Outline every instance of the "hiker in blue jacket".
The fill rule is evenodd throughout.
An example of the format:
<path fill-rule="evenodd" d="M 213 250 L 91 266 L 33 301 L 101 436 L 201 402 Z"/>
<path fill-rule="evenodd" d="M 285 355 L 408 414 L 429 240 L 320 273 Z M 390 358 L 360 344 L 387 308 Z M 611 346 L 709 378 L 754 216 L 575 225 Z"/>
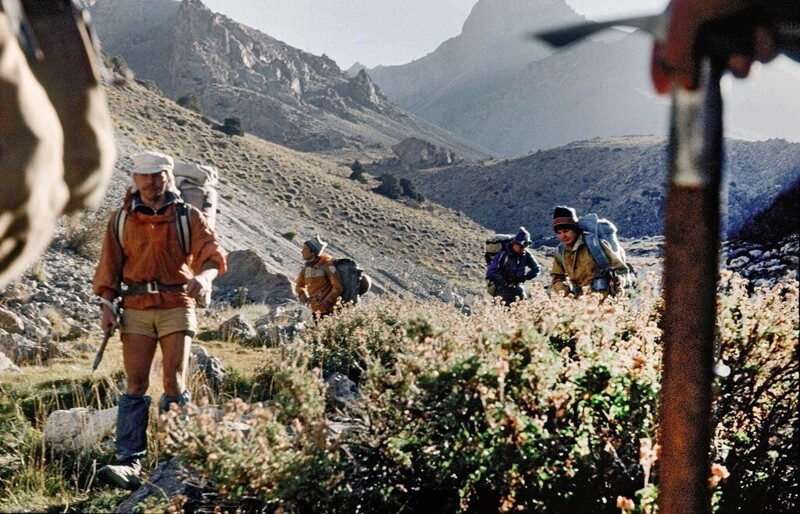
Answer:
<path fill-rule="evenodd" d="M 519 231 L 514 237 L 492 260 L 488 267 L 485 278 L 491 282 L 489 292 L 495 297 L 500 296 L 505 305 L 509 305 L 518 299 L 523 298 L 525 294 L 523 283 L 536 277 L 540 271 L 540 266 L 528 248 L 531 243 L 530 235 L 524 227 L 520 227 Z"/>

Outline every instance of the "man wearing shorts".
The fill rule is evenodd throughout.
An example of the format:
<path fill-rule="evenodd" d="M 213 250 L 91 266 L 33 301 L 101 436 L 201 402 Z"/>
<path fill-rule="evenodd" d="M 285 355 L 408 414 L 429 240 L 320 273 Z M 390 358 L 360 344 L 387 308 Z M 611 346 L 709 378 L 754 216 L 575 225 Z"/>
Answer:
<path fill-rule="evenodd" d="M 161 350 L 163 363 L 162 380 L 164 393 L 158 405 L 163 413 L 172 402 L 182 406 L 190 400 L 185 374 L 189 360 L 191 341 L 197 330 L 196 301 L 210 291 L 212 279 L 226 270 L 226 254 L 200 211 L 189 206 L 184 207 L 175 187 L 172 157 L 154 152 L 145 152 L 133 156 L 132 184 L 123 203 L 122 211 L 116 212 L 109 221 L 100 258 L 93 281 L 93 291 L 103 299 L 101 325 L 105 333 L 120 327 L 127 390 L 119 399 L 116 445 L 117 449 L 116 462 L 99 469 L 98 478 L 112 485 L 131 490 L 140 486 L 138 475 L 146 451 L 150 398 L 147 394 L 150 372 L 157 345 Z M 121 297 L 122 316 L 118 321 L 111 307 L 116 297 Z M 178 209 L 189 207 L 188 225 L 180 222 L 187 217 L 178 216 Z M 189 244 L 181 245 L 188 235 Z"/>

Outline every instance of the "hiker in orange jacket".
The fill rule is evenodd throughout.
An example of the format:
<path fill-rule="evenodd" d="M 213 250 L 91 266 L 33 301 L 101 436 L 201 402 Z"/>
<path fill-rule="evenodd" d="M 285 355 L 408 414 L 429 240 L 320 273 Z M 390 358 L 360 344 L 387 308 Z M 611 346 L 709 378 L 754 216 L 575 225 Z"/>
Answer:
<path fill-rule="evenodd" d="M 197 330 L 196 302 L 210 290 L 212 279 L 226 271 L 226 253 L 199 210 L 189 206 L 189 226 L 179 228 L 178 208 L 181 201 L 174 188 L 173 161 L 169 156 L 154 152 L 145 152 L 133 156 L 132 184 L 123 208 L 128 212 L 122 230 L 117 230 L 117 214 L 112 215 L 107 227 L 101 255 L 93 281 L 93 292 L 103 298 L 101 326 L 106 333 L 120 327 L 124 365 L 127 378 L 126 393 L 120 396 L 116 439 L 117 461 L 98 470 L 98 477 L 109 484 L 126 489 L 136 489 L 139 485 L 140 460 L 146 452 L 146 430 L 148 425 L 150 398 L 147 394 L 150 372 L 157 346 L 161 347 L 163 395 L 158 407 L 163 413 L 172 402 L 182 406 L 190 401 L 185 374 L 187 369 L 192 339 Z M 189 253 L 184 252 L 179 234 L 181 228 L 188 229 L 190 237 Z M 116 297 L 122 297 L 122 314 L 119 322 L 112 310 Z"/>
<path fill-rule="evenodd" d="M 300 301 L 304 302 L 308 301 L 313 312 L 321 317 L 332 313 L 337 300 L 341 295 L 343 290 L 340 278 L 331 256 L 325 252 L 327 245 L 318 235 L 304 242 L 301 255 L 304 260 L 304 264 L 295 281 L 295 291 Z"/>

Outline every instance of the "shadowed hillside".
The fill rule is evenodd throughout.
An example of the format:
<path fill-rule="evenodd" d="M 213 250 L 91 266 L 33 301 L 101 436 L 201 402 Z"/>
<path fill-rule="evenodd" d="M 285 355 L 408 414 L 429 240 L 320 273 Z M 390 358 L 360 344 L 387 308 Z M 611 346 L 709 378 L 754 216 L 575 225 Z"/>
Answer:
<path fill-rule="evenodd" d="M 109 99 L 116 128 L 119 156 L 115 179 L 107 199 L 107 206 L 117 205 L 128 182 L 126 175 L 132 164 L 128 156 L 143 149 L 162 151 L 176 157 L 213 164 L 220 169 L 220 209 L 217 226 L 225 247 L 230 250 L 250 248 L 264 258 L 269 268 L 293 278 L 299 268 L 301 241 L 317 232 L 330 241 L 332 254 L 354 256 L 376 280 L 376 289 L 405 294 L 425 295 L 457 286 L 477 286 L 485 272 L 479 259 L 468 259 L 456 267 L 441 258 L 446 254 L 466 255 L 475 251 L 474 240 L 480 241 L 488 231 L 463 215 L 429 202 L 411 206 L 370 192 L 370 185 L 347 179 L 350 169 L 311 155 L 297 152 L 253 137 L 231 137 L 211 128 L 202 117 L 137 84 L 109 88 Z"/>
<path fill-rule="evenodd" d="M 520 158 L 459 164 L 451 167 L 420 170 L 405 170 L 398 166 L 393 168 L 394 173 L 412 180 L 426 197 L 463 212 L 481 224 L 502 232 L 514 231 L 520 224 L 528 227 L 533 237 L 540 241 L 552 237 L 550 218 L 554 205 L 571 204 L 581 213 L 594 211 L 615 221 L 625 237 L 661 235 L 668 161 L 665 138 L 651 136 L 598 139 L 573 143 L 563 147 L 534 153 Z M 752 217 L 767 209 L 781 192 L 786 191 L 800 174 L 800 144 L 776 140 L 757 142 L 727 140 L 725 165 L 727 208 L 727 234 L 735 234 Z M 375 176 L 387 172 L 384 166 L 374 164 L 367 167 Z"/>

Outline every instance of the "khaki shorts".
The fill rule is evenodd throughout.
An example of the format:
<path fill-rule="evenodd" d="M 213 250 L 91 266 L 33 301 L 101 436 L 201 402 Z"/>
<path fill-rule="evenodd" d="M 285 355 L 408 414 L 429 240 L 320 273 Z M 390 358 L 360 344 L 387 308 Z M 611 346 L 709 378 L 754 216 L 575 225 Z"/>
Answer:
<path fill-rule="evenodd" d="M 195 309 L 188 306 L 168 309 L 123 309 L 121 334 L 135 334 L 148 336 L 154 339 L 180 331 L 185 331 L 192 337 L 196 334 L 198 326 Z"/>

